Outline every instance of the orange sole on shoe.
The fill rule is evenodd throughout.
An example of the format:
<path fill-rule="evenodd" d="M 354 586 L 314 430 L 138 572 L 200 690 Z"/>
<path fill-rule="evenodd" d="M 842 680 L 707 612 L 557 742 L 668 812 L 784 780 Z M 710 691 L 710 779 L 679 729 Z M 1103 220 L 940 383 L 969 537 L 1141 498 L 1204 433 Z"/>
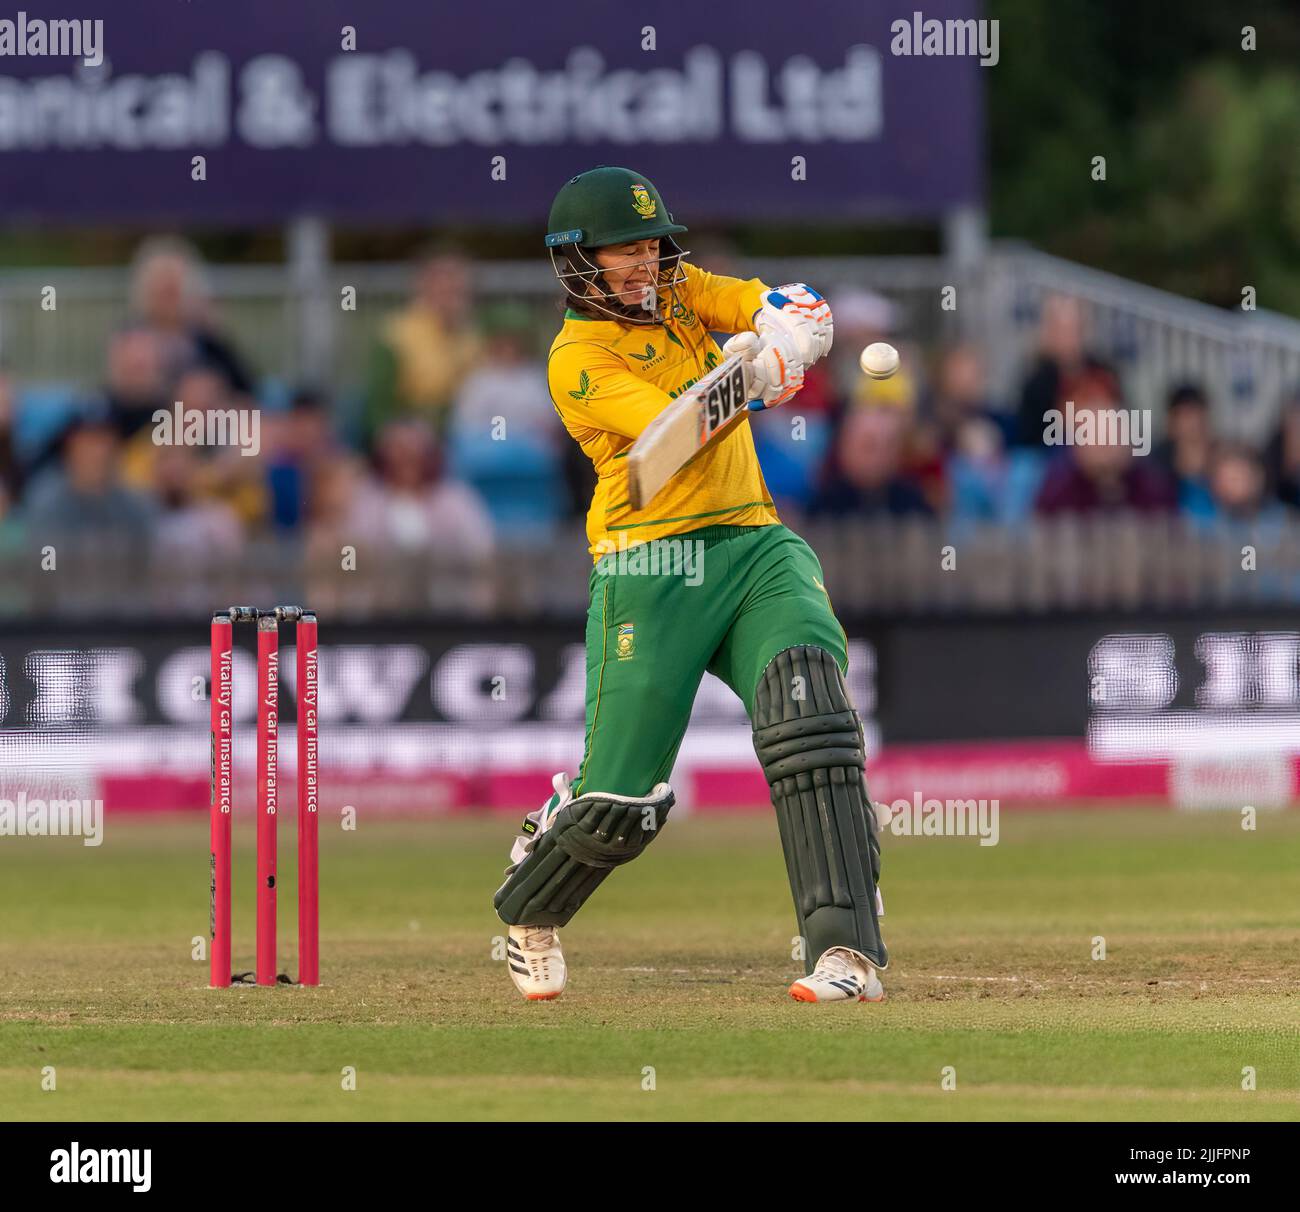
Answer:
<path fill-rule="evenodd" d="M 553 1000 L 559 997 L 562 990 L 550 993 L 534 994 L 525 994 L 526 999 L 532 1001 L 542 1001 Z"/>
<path fill-rule="evenodd" d="M 811 991 L 796 983 L 789 988 L 789 995 L 795 1000 L 805 1003 L 817 1003 L 817 998 Z M 861 1003 L 877 1004 L 885 1001 L 886 996 L 883 991 L 879 997 L 869 998 L 864 995 L 856 999 Z"/>

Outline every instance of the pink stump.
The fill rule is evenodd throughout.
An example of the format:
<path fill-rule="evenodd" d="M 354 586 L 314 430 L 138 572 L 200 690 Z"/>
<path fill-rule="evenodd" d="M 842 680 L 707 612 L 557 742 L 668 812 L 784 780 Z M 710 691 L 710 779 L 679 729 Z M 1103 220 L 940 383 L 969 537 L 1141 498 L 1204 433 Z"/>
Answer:
<path fill-rule="evenodd" d="M 279 678 L 278 623 L 274 613 L 259 615 L 257 627 L 258 661 L 257 862 L 258 884 L 256 922 L 256 980 L 259 985 L 274 985 L 276 981 L 276 893 L 278 782 L 278 700 Z"/>
<path fill-rule="evenodd" d="M 210 809 L 210 986 L 229 987 L 232 975 L 231 947 L 232 815 L 233 781 L 232 624 L 228 615 L 214 615 L 211 626 Z"/>
<path fill-rule="evenodd" d="M 314 614 L 304 614 L 297 627 L 296 649 L 297 669 L 298 843 L 299 883 L 298 887 L 299 979 L 302 985 L 319 985 L 318 785 L 318 673 L 317 622 Z"/>

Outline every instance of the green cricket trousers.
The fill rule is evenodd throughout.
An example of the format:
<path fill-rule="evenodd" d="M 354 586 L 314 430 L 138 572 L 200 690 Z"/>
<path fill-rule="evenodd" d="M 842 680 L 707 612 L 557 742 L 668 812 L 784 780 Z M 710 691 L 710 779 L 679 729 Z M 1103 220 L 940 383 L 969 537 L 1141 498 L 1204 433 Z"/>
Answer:
<path fill-rule="evenodd" d="M 714 673 L 739 696 L 751 718 L 759 677 L 777 654 L 796 645 L 818 646 L 830 652 L 844 673 L 847 663 L 846 638 L 824 590 L 822 566 L 806 542 L 781 524 L 760 527 L 714 526 L 601 556 L 592 570 L 586 632 L 586 732 L 583 758 L 572 789 L 575 797 L 591 790 L 635 797 L 647 795 L 658 782 L 669 780 L 705 670 Z"/>

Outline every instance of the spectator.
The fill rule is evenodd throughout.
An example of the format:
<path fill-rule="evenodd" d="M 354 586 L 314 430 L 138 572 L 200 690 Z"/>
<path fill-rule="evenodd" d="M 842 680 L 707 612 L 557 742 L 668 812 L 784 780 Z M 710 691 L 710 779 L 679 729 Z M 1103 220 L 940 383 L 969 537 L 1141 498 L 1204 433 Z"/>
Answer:
<path fill-rule="evenodd" d="M 0 552 L 7 554 L 10 544 L 4 540 L 11 530 L 14 517 L 13 502 L 4 481 L 0 479 Z"/>
<path fill-rule="evenodd" d="M 1276 526 L 1285 520 L 1285 507 L 1278 501 L 1269 499 L 1267 474 L 1260 455 L 1247 444 L 1224 441 L 1216 447 L 1210 461 L 1207 479 L 1209 492 L 1210 508 L 1193 514 L 1197 521 L 1224 528 L 1266 526 Z"/>
<path fill-rule="evenodd" d="M 341 548 L 375 540 L 378 536 L 370 530 L 362 531 L 362 510 L 359 503 L 366 488 L 367 474 L 364 462 L 355 455 L 346 454 L 324 462 L 313 477 L 309 486 L 306 515 L 306 548 L 309 559 L 337 563 Z"/>
<path fill-rule="evenodd" d="M 425 552 L 451 560 L 486 561 L 494 550 L 492 523 L 483 502 L 472 489 L 443 475 L 440 449 L 430 426 L 419 420 L 392 422 L 379 433 L 374 453 L 378 476 L 361 500 L 362 530 L 372 535 L 391 550 L 402 552 Z"/>
<path fill-rule="evenodd" d="M 164 367 L 170 379 L 195 366 L 210 370 L 221 377 L 229 391 L 245 396 L 253 392 L 252 376 L 232 344 L 219 333 L 211 318 L 200 258 L 192 246 L 179 239 L 158 236 L 146 241 L 136 253 L 131 282 L 132 309 L 138 323 L 152 332 L 161 344 Z"/>
<path fill-rule="evenodd" d="M 307 599 L 316 609 L 337 614 L 349 611 L 364 612 L 378 608 L 391 611 L 397 595 L 389 578 L 374 573 L 387 570 L 372 568 L 371 555 L 379 545 L 376 536 L 362 529 L 366 521 L 359 506 L 365 489 L 367 471 L 363 460 L 350 453 L 323 461 L 310 481 L 304 532 L 303 548 L 306 567 L 305 590 Z M 342 569 L 343 552 L 356 552 L 371 575 L 359 578 Z"/>
<path fill-rule="evenodd" d="M 142 428 L 152 425 L 154 416 L 159 409 L 170 409 L 173 405 L 164 363 L 163 343 L 152 329 L 134 328 L 116 334 L 110 339 L 107 356 L 106 381 L 102 401 L 110 421 L 124 440 L 132 439 Z"/>
<path fill-rule="evenodd" d="M 449 429 L 458 436 L 478 438 L 492 437 L 499 422 L 504 424 L 505 441 L 514 436 L 530 438 L 558 448 L 563 431 L 550 398 L 544 363 L 534 355 L 535 323 L 531 310 L 523 304 L 504 305 L 484 316 L 485 344 L 481 363 L 468 373 L 455 395 Z"/>
<path fill-rule="evenodd" d="M 1213 440 L 1208 402 L 1202 390 L 1194 384 L 1185 384 L 1175 388 L 1170 394 L 1166 416 L 1166 440 L 1157 447 L 1154 453 L 1155 462 L 1173 481 L 1177 487 L 1179 509 L 1188 514 L 1201 513 L 1213 508 L 1208 480 Z"/>
<path fill-rule="evenodd" d="M 1260 545 L 1257 564 L 1249 577 L 1234 577 L 1226 588 L 1236 599 L 1263 597 L 1293 603 L 1300 595 L 1300 578 L 1294 570 L 1294 561 L 1288 557 L 1293 545 L 1287 507 L 1272 494 L 1264 460 L 1252 446 L 1237 442 L 1224 442 L 1217 444 L 1211 458 L 1208 476 L 1210 507 L 1190 516 L 1192 525 L 1227 544 L 1235 559 L 1244 556 L 1243 547 Z"/>
<path fill-rule="evenodd" d="M 259 450 L 258 456 L 246 456 L 237 445 L 227 445 L 210 450 L 208 459 L 201 464 L 209 494 L 223 501 L 233 509 L 244 527 L 256 527 L 265 521 L 270 511 L 270 494 L 265 475 L 265 440 L 261 432 L 263 412 L 246 398 L 233 394 L 224 378 L 211 368 L 194 367 L 180 377 L 175 386 L 176 399 L 182 403 L 187 413 L 252 413 Z M 131 466 L 142 449 L 142 438 L 138 436 L 130 452 Z M 242 417 L 235 426 L 236 432 L 245 428 Z"/>
<path fill-rule="evenodd" d="M 30 565 L 23 532 L 21 511 L 15 508 L 15 501 L 4 480 L 0 477 L 0 568 L 4 569 L 4 575 L 0 575 L 0 610 L 10 615 L 30 613 L 32 604 L 27 595 L 23 577 L 15 574 L 19 568 Z"/>
<path fill-rule="evenodd" d="M 206 367 L 191 367 L 176 380 L 173 393 L 176 401 L 182 404 L 186 413 L 197 412 L 207 414 L 214 412 L 231 410 L 244 411 L 253 406 L 245 399 L 240 398 L 230 391 L 228 384 L 218 372 Z"/>
<path fill-rule="evenodd" d="M 971 422 L 987 422 L 995 427 L 1002 445 L 1009 445 L 1014 437 L 1013 419 L 994 409 L 989 398 L 985 361 L 979 350 L 970 345 L 957 345 L 942 354 L 935 376 L 934 387 L 923 399 L 922 412 L 925 424 L 933 428 L 937 445 L 946 455 L 961 446 L 961 431 Z M 977 427 L 983 431 L 987 425 L 981 424 Z"/>
<path fill-rule="evenodd" d="M 487 503 L 497 530 L 532 542 L 549 537 L 559 519 L 571 511 L 562 450 L 577 445 L 566 439 L 549 393 L 544 364 L 534 355 L 535 331 L 532 310 L 520 304 L 504 304 L 485 316 L 486 344 L 483 361 L 469 373 L 457 394 L 448 431 L 448 457 L 457 477 L 472 485 Z"/>
<path fill-rule="evenodd" d="M 373 443 L 382 427 L 404 413 L 414 413 L 426 419 L 441 434 L 456 391 L 481 354 L 481 344 L 471 319 L 472 283 L 468 262 L 459 255 L 443 253 L 427 256 L 419 266 L 412 298 L 404 309 L 387 320 L 371 358 L 364 409 L 364 425 L 367 439 Z"/>
<path fill-rule="evenodd" d="M 957 346 L 944 353 L 938 365 L 934 385 L 922 398 L 918 419 L 912 428 L 904 465 L 910 478 L 918 484 L 933 510 L 946 510 L 950 503 L 950 468 L 953 452 L 960 446 L 963 427 L 978 422 L 980 433 L 972 442 L 982 452 L 989 437 L 984 425 L 991 422 L 995 428 L 992 436 L 1000 448 L 1000 420 L 988 405 L 983 358 L 972 346 Z"/>
<path fill-rule="evenodd" d="M 889 408 L 853 408 L 844 418 L 834 442 L 826 480 L 810 505 L 810 514 L 815 517 L 856 518 L 884 516 L 927 515 L 932 512 L 920 489 L 903 475 L 901 470 L 907 417 L 900 410 Z"/>
<path fill-rule="evenodd" d="M 106 543 L 127 550 L 143 550 L 148 541 L 151 515 L 147 500 L 120 483 L 120 439 L 115 428 L 103 415 L 79 417 L 62 436 L 60 467 L 48 469 L 30 488 L 25 504 L 29 532 L 37 541 L 44 542 L 76 535 L 99 547 Z"/>
<path fill-rule="evenodd" d="M 1040 448 L 1044 443 L 1044 412 L 1061 407 L 1067 397 L 1062 389 L 1085 370 L 1103 368 L 1101 361 L 1086 351 L 1082 310 L 1078 300 L 1069 296 L 1055 294 L 1046 296 L 1043 303 L 1036 360 L 1023 385 L 1017 415 L 1018 441 L 1023 445 Z"/>
<path fill-rule="evenodd" d="M 195 462 L 195 473 L 200 476 L 206 494 L 223 498 L 235 509 L 243 524 L 254 525 L 261 521 L 268 509 L 268 493 L 262 477 L 262 460 L 244 456 L 236 446 L 207 450 L 208 458 Z M 195 365 L 176 379 L 172 393 L 174 401 L 163 406 L 171 414 L 177 402 L 184 408 L 184 415 L 246 412 L 253 407 L 242 398 L 231 394 L 227 383 L 220 372 Z M 121 409 L 108 414 L 118 420 L 117 430 L 133 433 L 122 449 L 122 481 L 143 494 L 151 493 L 155 484 L 157 459 L 162 448 L 155 439 L 156 432 L 151 413 L 145 418 L 149 423 L 133 426 L 121 424 Z M 228 429 L 234 435 L 240 431 L 243 423 L 237 422 Z"/>
<path fill-rule="evenodd" d="M 154 524 L 152 551 L 159 579 L 171 583 L 173 600 L 200 607 L 206 594 L 205 573 L 213 569 L 237 567 L 243 544 L 242 528 L 233 510 L 221 502 L 200 497 L 199 486 L 202 478 L 201 456 L 193 446 L 173 445 L 158 448 L 153 493 L 157 506 Z"/>
<path fill-rule="evenodd" d="M 23 465 L 18 455 L 14 435 L 15 403 L 12 383 L 8 376 L 0 371 L 0 491 L 6 504 L 10 504 L 20 496 L 25 476 Z"/>
<path fill-rule="evenodd" d="M 475 491 L 443 475 L 436 439 L 426 422 L 410 419 L 389 424 L 378 435 L 374 456 L 379 475 L 368 480 L 355 459 L 326 460 L 313 483 L 307 543 L 313 599 L 361 609 L 398 602 L 407 607 L 487 608 L 493 591 L 487 575 L 494 546 L 492 521 Z M 351 547 L 378 573 L 363 579 L 338 577 L 339 551 Z"/>
<path fill-rule="evenodd" d="M 1284 405 L 1278 429 L 1269 442 L 1265 454 L 1265 462 L 1271 491 L 1280 502 L 1292 509 L 1300 509 L 1300 387 Z"/>
<path fill-rule="evenodd" d="M 337 441 L 331 419 L 329 401 L 323 394 L 311 389 L 301 389 L 294 396 L 288 409 L 282 416 L 276 417 L 268 434 L 265 420 L 263 437 L 267 466 L 267 481 L 272 522 L 280 530 L 294 530 L 304 521 L 312 479 L 330 458 L 337 456 Z"/>
<path fill-rule="evenodd" d="M 1031 514 L 1035 497 L 1042 480 L 1043 462 L 1039 452 L 1028 448 L 1006 449 L 1001 429 L 989 418 L 975 417 L 966 420 L 957 432 L 957 443 L 948 460 L 948 476 L 951 489 L 951 513 L 959 534 L 963 528 L 979 524 L 992 524 L 1012 527 L 1020 524 Z"/>
<path fill-rule="evenodd" d="M 1035 502 L 1039 514 L 1090 514 L 1119 511 L 1160 512 L 1176 507 L 1176 490 L 1171 480 L 1152 459 L 1135 457 L 1131 445 L 1118 442 L 1095 441 L 1088 444 L 1067 446 L 1065 455 L 1050 465 Z M 1085 414 L 1094 412 L 1093 430 L 1103 435 L 1112 429 L 1104 415 L 1121 407 L 1118 381 L 1108 370 L 1086 370 L 1068 385 L 1064 396 L 1073 402 L 1076 427 L 1085 424 Z"/>

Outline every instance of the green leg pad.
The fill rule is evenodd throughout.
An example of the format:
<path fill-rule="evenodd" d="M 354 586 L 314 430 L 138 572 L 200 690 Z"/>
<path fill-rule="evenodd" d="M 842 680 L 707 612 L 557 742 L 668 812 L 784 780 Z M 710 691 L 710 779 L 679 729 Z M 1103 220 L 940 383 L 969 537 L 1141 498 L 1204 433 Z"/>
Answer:
<path fill-rule="evenodd" d="M 888 955 L 877 921 L 875 891 L 880 871 L 880 847 L 863 773 L 865 755 L 861 723 L 851 706 L 839 667 L 831 653 L 818 647 L 802 646 L 784 650 L 767 666 L 756 689 L 753 720 L 755 747 L 769 783 L 793 896 L 800 935 L 804 938 L 807 972 L 830 946 L 848 947 L 867 956 L 879 969 L 887 967 Z"/>
<path fill-rule="evenodd" d="M 627 797 L 603 793 L 587 793 L 560 809 L 547 830 L 532 840 L 524 859 L 508 872 L 506 881 L 494 896 L 494 905 L 501 920 L 510 925 L 565 926 L 613 869 L 637 857 L 657 835 L 676 799 L 668 783 L 660 783 L 647 798 Z"/>

